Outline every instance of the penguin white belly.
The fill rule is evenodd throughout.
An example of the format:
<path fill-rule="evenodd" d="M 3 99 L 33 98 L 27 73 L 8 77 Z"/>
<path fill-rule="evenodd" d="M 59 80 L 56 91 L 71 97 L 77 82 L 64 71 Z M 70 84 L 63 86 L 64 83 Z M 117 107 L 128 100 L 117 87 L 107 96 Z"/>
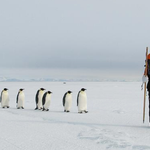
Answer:
<path fill-rule="evenodd" d="M 1 105 L 2 107 L 9 106 L 9 99 L 8 92 L 6 92 L 4 91 L 2 95 L 2 100 Z"/>
<path fill-rule="evenodd" d="M 24 107 L 24 97 L 25 99 L 24 93 L 20 93 L 18 99 L 18 103 L 17 107 Z"/>
<path fill-rule="evenodd" d="M 70 94 L 66 96 L 65 104 L 64 108 L 66 111 L 70 111 L 72 104 L 72 96 Z"/>
<path fill-rule="evenodd" d="M 42 103 L 42 99 L 44 92 L 42 91 L 39 92 L 38 101 L 38 109 L 39 109 L 43 108 Z"/>
<path fill-rule="evenodd" d="M 82 94 L 80 93 L 78 101 L 78 111 L 80 112 L 86 110 L 87 110 L 87 99 L 86 94 Z"/>
<path fill-rule="evenodd" d="M 47 94 L 44 106 L 45 109 L 48 109 L 50 105 L 51 99 L 51 95 L 49 94 Z"/>

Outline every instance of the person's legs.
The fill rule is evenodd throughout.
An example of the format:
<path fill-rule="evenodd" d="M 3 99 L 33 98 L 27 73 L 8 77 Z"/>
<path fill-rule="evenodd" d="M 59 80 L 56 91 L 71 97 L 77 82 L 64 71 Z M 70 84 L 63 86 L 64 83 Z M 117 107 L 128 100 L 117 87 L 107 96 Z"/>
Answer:
<path fill-rule="evenodd" d="M 148 82 L 147 87 L 148 92 L 148 96 L 149 98 L 148 97 L 149 103 L 149 123 L 150 121 L 150 82 Z"/>

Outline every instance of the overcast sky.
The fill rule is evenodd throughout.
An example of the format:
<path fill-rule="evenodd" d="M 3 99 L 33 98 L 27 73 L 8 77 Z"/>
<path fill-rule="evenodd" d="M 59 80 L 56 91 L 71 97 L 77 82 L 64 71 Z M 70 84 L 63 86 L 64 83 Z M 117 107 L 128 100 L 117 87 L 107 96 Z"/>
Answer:
<path fill-rule="evenodd" d="M 0 68 L 79 68 L 88 68 L 102 69 L 106 68 L 121 69 L 134 69 L 139 70 L 143 69 L 144 60 L 146 46 L 150 47 L 150 0 L 5 0 L 1 0 L 0 4 Z"/>

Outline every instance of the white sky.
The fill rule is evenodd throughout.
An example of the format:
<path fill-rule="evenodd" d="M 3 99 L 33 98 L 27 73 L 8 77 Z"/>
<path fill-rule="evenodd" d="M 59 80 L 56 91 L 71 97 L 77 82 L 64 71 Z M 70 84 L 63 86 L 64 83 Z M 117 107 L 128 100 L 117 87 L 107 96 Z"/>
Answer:
<path fill-rule="evenodd" d="M 118 69 L 135 70 L 143 70 L 145 52 L 146 46 L 150 46 L 150 1 L 148 0 L 12 0 L 6 0 L 4 1 L 0 1 L 0 53 L 1 58 L 0 61 L 0 68 L 67 68 L 108 69 L 113 69 L 120 70 Z"/>

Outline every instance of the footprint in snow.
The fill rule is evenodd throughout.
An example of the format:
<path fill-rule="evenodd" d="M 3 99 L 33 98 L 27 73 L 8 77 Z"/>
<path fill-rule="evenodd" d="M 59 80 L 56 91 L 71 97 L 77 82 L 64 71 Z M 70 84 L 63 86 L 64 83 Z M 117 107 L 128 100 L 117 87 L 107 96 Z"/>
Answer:
<path fill-rule="evenodd" d="M 134 150 L 150 150 L 150 147 L 149 146 L 141 145 L 136 145 L 131 148 Z"/>
<path fill-rule="evenodd" d="M 91 129 L 87 131 L 83 131 L 77 136 L 81 139 L 84 139 L 91 140 L 97 144 L 100 144 L 106 147 L 106 149 L 118 149 L 118 148 L 122 149 L 126 149 L 131 147 L 132 145 L 131 140 L 132 142 L 133 137 L 132 137 L 129 135 L 123 132 L 119 132 L 111 130 L 105 129 Z"/>
<path fill-rule="evenodd" d="M 124 113 L 124 111 L 120 110 L 115 110 L 112 112 L 120 114 Z"/>

